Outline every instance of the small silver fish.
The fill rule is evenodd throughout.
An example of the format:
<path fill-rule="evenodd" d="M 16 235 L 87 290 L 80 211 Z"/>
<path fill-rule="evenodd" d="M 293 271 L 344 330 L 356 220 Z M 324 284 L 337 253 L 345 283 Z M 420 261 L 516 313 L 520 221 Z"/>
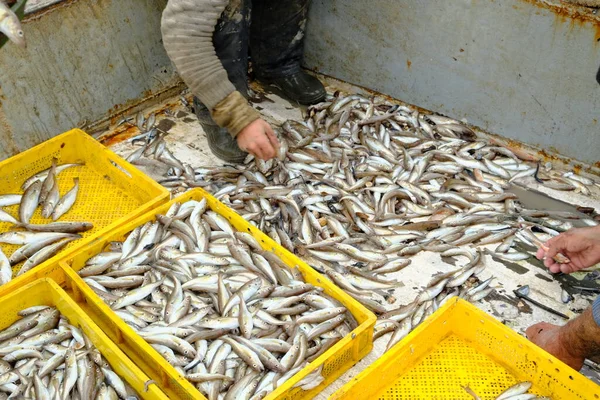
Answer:
<path fill-rule="evenodd" d="M 43 203 L 42 210 L 42 218 L 50 218 L 54 210 L 60 199 L 60 196 L 58 184 L 56 180 L 51 180 L 53 184 L 46 196 Z"/>
<path fill-rule="evenodd" d="M 46 177 L 43 182 L 39 197 L 39 201 L 40 205 L 44 204 L 48 195 L 53 187 L 55 186 L 56 182 L 56 173 L 57 159 L 53 158 L 51 167 Z"/>
<path fill-rule="evenodd" d="M 52 214 L 52 219 L 55 221 L 59 219 L 63 215 L 70 210 L 76 201 L 79 188 L 79 178 L 73 178 L 74 184 L 73 188 L 62 197 L 56 205 Z"/>
<path fill-rule="evenodd" d="M 525 381 L 527 382 L 522 382 L 518 383 L 507 389 L 498 396 L 497 396 L 495 400 L 504 400 L 512 397 L 518 395 L 526 393 L 532 386 L 531 382 Z"/>
<path fill-rule="evenodd" d="M 0 286 L 5 284 L 9 282 L 12 278 L 12 271 L 11 264 L 9 260 L 0 247 Z"/>
<path fill-rule="evenodd" d="M 18 222 L 14 217 L 6 212 L 0 208 L 0 222 L 6 222 L 14 224 L 17 224 Z"/>
<path fill-rule="evenodd" d="M 26 42 L 24 33 L 22 29 L 20 21 L 18 17 L 4 2 L 0 1 L 0 31 L 4 34 L 13 42 L 20 47 L 25 48 L 26 46 Z"/>
<path fill-rule="evenodd" d="M 21 223 L 28 223 L 33 215 L 38 205 L 39 201 L 39 197 L 42 185 L 41 181 L 37 180 L 28 187 L 25 191 L 22 198 L 19 209 L 19 215 Z"/>
<path fill-rule="evenodd" d="M 3 194 L 5 195 L 0 195 L 0 207 L 10 206 L 20 204 L 22 197 L 22 195 L 14 194 Z"/>

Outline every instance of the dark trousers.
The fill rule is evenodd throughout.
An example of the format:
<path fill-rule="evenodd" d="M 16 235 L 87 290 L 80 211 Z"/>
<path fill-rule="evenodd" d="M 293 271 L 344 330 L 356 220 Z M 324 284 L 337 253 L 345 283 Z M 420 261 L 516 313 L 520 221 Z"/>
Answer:
<path fill-rule="evenodd" d="M 256 77 L 277 77 L 289 75 L 299 70 L 303 51 L 303 42 L 306 24 L 309 0 L 232 0 L 219 19 L 213 35 L 213 43 L 217 54 L 236 89 L 246 96 L 248 91 L 247 75 L 248 71 L 248 57 L 249 53 L 252 60 L 253 71 Z M 203 114 L 209 111 L 195 99 L 196 110 Z"/>

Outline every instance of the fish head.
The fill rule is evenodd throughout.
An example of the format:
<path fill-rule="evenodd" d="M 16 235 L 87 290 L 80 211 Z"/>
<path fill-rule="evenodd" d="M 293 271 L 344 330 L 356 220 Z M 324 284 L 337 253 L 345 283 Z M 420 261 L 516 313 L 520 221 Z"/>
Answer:
<path fill-rule="evenodd" d="M 26 48 L 26 44 L 25 35 L 20 23 L 18 19 L 12 18 L 6 18 L 2 24 L 0 24 L 0 32 L 4 33 L 11 41 L 20 47 Z"/>

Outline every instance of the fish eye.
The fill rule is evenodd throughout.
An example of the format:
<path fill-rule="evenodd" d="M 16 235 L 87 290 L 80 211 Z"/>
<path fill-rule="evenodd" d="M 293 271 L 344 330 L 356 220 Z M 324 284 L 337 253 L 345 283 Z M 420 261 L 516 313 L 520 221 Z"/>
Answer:
<path fill-rule="evenodd" d="M 17 34 L 22 37 L 24 36 L 24 32 L 21 30 L 20 30 L 16 32 L 18 33 Z"/>

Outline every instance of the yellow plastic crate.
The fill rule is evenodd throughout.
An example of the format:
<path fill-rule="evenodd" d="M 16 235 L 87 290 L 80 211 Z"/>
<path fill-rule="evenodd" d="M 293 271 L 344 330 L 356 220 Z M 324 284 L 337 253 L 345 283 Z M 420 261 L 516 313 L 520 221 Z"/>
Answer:
<path fill-rule="evenodd" d="M 75 272 L 81 269 L 89 258 L 101 252 L 111 240 L 124 240 L 126 234 L 136 227 L 154 219 L 156 214 L 164 214 L 173 203 L 206 198 L 210 208 L 228 219 L 237 230 L 250 232 L 260 242 L 264 249 L 274 252 L 290 267 L 298 267 L 307 282 L 323 288 L 325 293 L 341 302 L 353 315 L 359 326 L 330 349 L 265 398 L 267 400 L 285 400 L 310 399 L 372 350 L 373 329 L 376 317 L 352 298 L 297 257 L 283 248 L 232 210 L 201 189 L 193 189 L 161 207 L 121 227 L 110 235 L 106 235 L 78 252 L 74 257 L 61 263 L 68 277 L 65 286 L 75 300 L 139 367 L 158 383 L 161 389 L 173 399 L 205 399 L 205 397 L 146 342 L 140 337 L 111 310 L 87 285 Z M 325 379 L 324 383 L 316 388 L 307 391 L 293 387 L 297 382 L 323 364 L 322 375 Z"/>
<path fill-rule="evenodd" d="M 58 136 L 0 163 L 0 194 L 22 194 L 21 185 L 31 176 L 50 167 L 55 156 L 59 164 L 70 163 L 85 163 L 85 165 L 66 169 L 58 175 L 61 196 L 73 187 L 73 178 L 80 177 L 78 198 L 72 209 L 62 217 L 59 221 L 84 221 L 93 223 L 95 228 L 82 234 L 83 238 L 70 243 L 54 257 L 8 283 L 0 287 L 0 296 L 48 274 L 59 260 L 69 257 L 94 239 L 168 201 L 169 192 L 150 178 L 79 129 L 74 129 Z M 32 216 L 31 223 L 47 223 L 53 220 L 42 218 L 40 208 Z M 19 246 L 1 244 L 2 249 L 9 257 Z M 19 205 L 3 208 L 18 219 Z M 0 233 L 12 230 L 12 224 L 0 222 Z M 18 264 L 14 269 L 16 273 L 22 264 Z"/>
<path fill-rule="evenodd" d="M 600 387 L 565 364 L 476 307 L 460 298 L 450 301 L 386 353 L 331 396 L 332 400 L 354 400 L 358 399 L 401 400 L 437 399 L 441 400 L 474 399 L 461 388 L 467 385 L 484 400 L 494 399 L 507 388 L 519 382 L 529 381 L 534 384 L 529 393 L 547 396 L 554 400 L 585 400 L 600 399 Z"/>
<path fill-rule="evenodd" d="M 99 328 L 69 296 L 53 280 L 45 278 L 21 287 L 9 295 L 0 298 L 0 330 L 5 328 L 20 318 L 17 314 L 19 311 L 29 307 L 43 305 L 52 306 L 58 309 L 68 319 L 71 324 L 80 329 L 87 336 L 108 362 L 116 373 L 131 386 L 143 399 L 156 400 L 167 400 L 168 398 L 156 385 L 150 382 L 150 378 L 139 369 Z M 146 392 L 146 383 L 148 383 Z"/>

